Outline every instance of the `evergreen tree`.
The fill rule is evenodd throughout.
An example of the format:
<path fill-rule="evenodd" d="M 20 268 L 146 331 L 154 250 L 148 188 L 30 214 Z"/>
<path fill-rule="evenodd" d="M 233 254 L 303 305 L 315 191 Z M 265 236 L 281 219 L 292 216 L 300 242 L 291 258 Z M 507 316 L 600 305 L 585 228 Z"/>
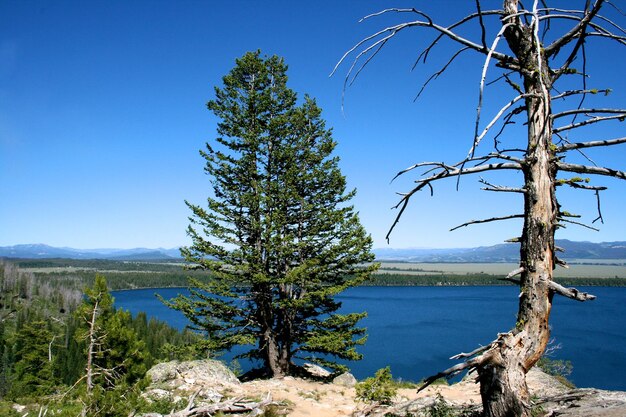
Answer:
<path fill-rule="evenodd" d="M 13 398 L 48 395 L 54 392 L 58 382 L 53 373 L 53 362 L 49 357 L 49 344 L 53 337 L 45 321 L 34 321 L 25 324 L 16 335 L 14 342 L 15 360 L 11 388 L 9 395 Z"/>
<path fill-rule="evenodd" d="M 191 296 L 179 296 L 166 304 L 181 311 L 190 319 L 192 328 L 207 334 L 202 347 L 211 351 L 228 350 L 237 345 L 253 345 L 244 356 L 261 360 L 265 371 L 274 376 L 294 373 L 293 358 L 303 358 L 337 369 L 344 369 L 335 359 L 358 360 L 361 356 L 355 350 L 356 345 L 364 343 L 364 329 L 355 326 L 365 313 L 337 314 L 340 304 L 334 298 L 338 293 L 363 281 L 377 266 L 364 264 L 372 261 L 371 242 L 349 201 L 356 192 L 346 192 L 346 181 L 338 166 L 338 158 L 331 156 L 336 144 L 321 117 L 321 111 L 313 99 L 306 97 L 304 103 L 298 107 L 296 93 L 287 88 L 287 67 L 280 57 L 261 57 L 259 51 L 245 54 L 223 80 L 224 86 L 215 88 L 216 98 L 208 103 L 208 107 L 221 121 L 217 124 L 219 151 L 209 145 L 201 154 L 206 160 L 205 170 L 211 179 L 213 193 L 208 199 L 208 208 L 187 203 L 193 214 L 188 232 L 193 242 L 191 247 L 183 248 L 182 254 L 193 267 L 210 271 L 213 279 L 206 283 L 190 278 Z"/>
<path fill-rule="evenodd" d="M 86 385 L 86 397 L 82 415 L 117 415 L 120 400 L 126 391 L 130 390 L 133 384 L 142 378 L 153 361 L 143 341 L 139 339 L 133 327 L 132 317 L 129 312 L 114 309 L 112 297 L 108 289 L 105 278 L 101 275 L 96 275 L 93 287 L 86 289 L 84 302 L 78 307 L 76 315 L 82 322 L 82 329 L 76 333 L 76 339 L 86 348 L 86 363 L 84 374 Z"/>

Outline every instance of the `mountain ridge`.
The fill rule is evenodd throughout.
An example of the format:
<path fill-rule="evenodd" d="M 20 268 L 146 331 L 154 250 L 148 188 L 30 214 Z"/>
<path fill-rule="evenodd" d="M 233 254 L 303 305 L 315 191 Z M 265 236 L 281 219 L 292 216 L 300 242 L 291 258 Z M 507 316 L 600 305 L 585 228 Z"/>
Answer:
<path fill-rule="evenodd" d="M 0 247 L 0 257 L 15 258 L 45 259 L 50 258 L 87 259 L 128 260 L 155 260 L 180 259 L 179 248 L 159 248 L 155 249 L 145 248 L 118 249 L 114 248 L 92 249 L 78 249 L 67 247 L 55 247 L 41 243 L 39 244 L 21 244 L 17 245 Z"/>
<path fill-rule="evenodd" d="M 378 261 L 384 261 L 461 263 L 466 262 L 484 262 L 488 263 L 509 262 L 517 262 L 519 258 L 519 243 L 505 243 L 488 246 L 484 246 L 469 248 L 379 248 L 372 249 Z M 127 260 L 175 260 L 180 259 L 179 248 L 142 248 L 120 249 L 111 248 L 95 249 L 78 249 L 67 247 L 55 247 L 44 244 L 22 244 L 18 245 L 0 247 L 0 257 L 42 259 L 53 258 Z M 595 260 L 604 259 L 626 259 L 626 241 L 604 242 L 573 241 L 561 239 L 556 241 L 556 245 L 565 251 L 559 256 L 565 259 Z"/>
<path fill-rule="evenodd" d="M 490 246 L 483 246 L 471 248 L 441 249 L 374 249 L 377 260 L 389 261 L 393 260 L 409 262 L 484 262 L 488 263 L 509 262 L 519 262 L 519 243 L 504 243 Z M 626 259 L 626 241 L 604 242 L 573 241 L 565 239 L 558 239 L 554 242 L 561 252 L 559 257 L 568 260 L 574 259 L 581 260 L 608 260 Z"/>

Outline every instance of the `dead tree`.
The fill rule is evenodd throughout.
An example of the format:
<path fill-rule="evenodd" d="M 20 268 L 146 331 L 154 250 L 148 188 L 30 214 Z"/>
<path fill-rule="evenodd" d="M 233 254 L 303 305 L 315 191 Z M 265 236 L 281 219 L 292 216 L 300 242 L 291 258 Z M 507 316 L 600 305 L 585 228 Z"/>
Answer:
<path fill-rule="evenodd" d="M 347 86 L 393 37 L 409 28 L 420 28 L 437 34 L 433 42 L 426 45 L 417 62 L 425 61 L 431 51 L 446 39 L 459 47 L 440 70 L 427 79 L 424 87 L 447 70 L 462 52 L 471 51 L 484 55 L 473 141 L 466 157 L 451 165 L 435 162 L 422 162 L 399 172 L 398 176 L 411 171 L 424 170 L 414 188 L 404 194 L 396 207 L 399 211 L 389 233 L 394 229 L 408 204 L 419 190 L 428 189 L 432 195 L 434 183 L 446 179 L 459 179 L 463 176 L 502 170 L 517 171 L 523 178 L 523 185 L 518 187 L 494 185 L 482 180 L 486 190 L 523 194 L 524 205 L 522 213 L 468 222 L 460 226 L 523 217 L 523 228 L 520 237 L 513 239 L 521 243 L 519 267 L 504 279 L 517 283 L 520 288 L 517 322 L 512 330 L 501 334 L 489 345 L 452 357 L 464 361 L 426 380 L 424 387 L 440 377 L 449 377 L 465 370 L 475 370 L 478 375 L 485 416 L 531 416 L 531 402 L 525 379 L 526 374 L 543 354 L 550 337 L 549 319 L 553 296 L 557 294 L 580 301 L 593 300 L 594 296 L 572 288 L 566 288 L 552 281 L 555 266 L 565 264 L 556 257 L 554 238 L 556 229 L 572 223 L 583 224 L 571 219 L 571 214 L 560 208 L 556 193 L 558 185 L 593 191 L 598 201 L 598 220 L 602 221 L 598 194 L 607 187 L 588 184 L 588 179 L 566 177 L 574 173 L 626 179 L 626 172 L 599 166 L 592 162 L 587 166 L 564 161 L 569 152 L 584 152 L 585 148 L 620 145 L 626 142 L 626 137 L 572 143 L 566 133 L 584 126 L 623 120 L 626 116 L 626 109 L 585 107 L 585 102 L 591 95 L 610 91 L 593 89 L 587 86 L 585 47 L 592 42 L 615 42 L 626 46 L 626 31 L 603 12 L 609 12 L 623 18 L 623 13 L 608 1 L 586 1 L 581 9 L 560 9 L 548 6 L 548 1 L 530 1 L 523 6 L 518 0 L 505 0 L 502 9 L 482 10 L 480 1 L 476 0 L 474 12 L 451 24 L 440 25 L 425 13 L 415 9 L 387 9 L 364 18 L 393 13 L 410 16 L 410 20 L 383 29 L 364 39 L 347 52 L 337 66 L 350 56 L 354 57 L 346 78 Z M 500 71 L 495 81 L 508 84 L 514 93 L 487 124 L 480 119 L 488 71 Z M 524 149 L 504 149 L 500 138 L 510 131 L 506 128 L 520 119 L 526 125 L 527 137 Z M 478 154 L 488 136 L 494 142 L 488 153 Z M 472 24 L 477 40 L 461 35 Z M 563 102 L 572 107 L 555 113 L 552 108 L 563 107 Z M 582 81 L 576 88 L 571 88 L 573 76 Z M 564 91 L 556 83 L 569 78 Z"/>

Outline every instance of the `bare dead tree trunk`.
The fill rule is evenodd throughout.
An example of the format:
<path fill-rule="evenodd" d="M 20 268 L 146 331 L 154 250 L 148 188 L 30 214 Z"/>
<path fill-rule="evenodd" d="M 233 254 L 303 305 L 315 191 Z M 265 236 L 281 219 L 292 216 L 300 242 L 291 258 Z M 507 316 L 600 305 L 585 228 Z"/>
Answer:
<path fill-rule="evenodd" d="M 600 13 L 605 0 L 586 1 L 581 9 L 551 9 L 546 1 L 535 0 L 525 7 L 517 0 L 503 0 L 502 10 L 482 10 L 481 2 L 476 0 L 476 11 L 449 25 L 442 26 L 420 10 L 393 8 L 369 15 L 365 19 L 389 13 L 407 14 L 418 17 L 414 20 L 390 26 L 363 39 L 343 56 L 338 65 L 350 54 L 360 49 L 344 81 L 348 85 L 392 37 L 406 28 L 425 28 L 439 34 L 419 55 L 416 62 L 425 61 L 432 49 L 444 38 L 454 41 L 461 47 L 440 70 L 427 79 L 422 89 L 444 72 L 457 57 L 466 50 L 473 50 L 486 56 L 480 83 L 480 92 L 476 118 L 474 141 L 466 158 L 453 165 L 441 162 L 420 162 L 399 172 L 396 177 L 420 168 L 425 171 L 411 191 L 404 193 L 396 206 L 399 210 L 387 236 L 396 226 L 410 200 L 417 192 L 427 188 L 433 193 L 433 183 L 440 180 L 496 170 L 516 170 L 523 174 L 524 184 L 521 188 L 494 185 L 482 180 L 488 191 L 521 193 L 524 197 L 524 213 L 470 221 L 451 230 L 475 224 L 518 218 L 524 218 L 522 236 L 511 241 L 520 241 L 520 267 L 503 278 L 520 286 L 517 322 L 511 331 L 499 334 L 496 340 L 469 353 L 462 353 L 451 358 L 466 360 L 426 379 L 419 391 L 441 377 L 450 377 L 466 370 L 476 370 L 481 387 L 484 415 L 488 417 L 531 417 L 531 403 L 525 376 L 544 353 L 550 337 L 549 320 L 553 295 L 557 294 L 579 301 L 592 300 L 596 297 L 573 288 L 566 288 L 553 281 L 553 271 L 556 265 L 565 265 L 555 255 L 554 235 L 557 228 L 569 223 L 587 226 L 567 219 L 568 213 L 561 211 L 556 196 L 556 186 L 563 185 L 595 192 L 598 210 L 597 220 L 601 220 L 599 192 L 607 189 L 603 186 L 579 184 L 579 179 L 557 178 L 557 172 L 581 173 L 626 179 L 626 172 L 607 167 L 567 163 L 562 160 L 568 151 L 601 146 L 612 146 L 626 143 L 626 137 L 572 143 L 562 132 L 589 125 L 612 120 L 623 120 L 626 116 L 626 109 L 604 108 L 582 108 L 586 95 L 611 91 L 587 88 L 585 44 L 588 39 L 597 38 L 626 46 L 626 29 Z M 492 61 L 504 72 L 491 83 L 503 80 L 515 91 L 516 96 L 505 104 L 483 130 L 479 130 L 483 95 L 487 71 Z M 524 115 L 527 128 L 526 149 L 501 148 L 500 135 L 517 115 Z M 476 148 L 499 121 L 504 125 L 493 137 L 493 151 L 483 155 L 476 155 Z M 583 87 L 561 91 L 553 86 L 560 78 L 572 74 L 581 77 Z M 553 114 L 551 100 L 579 96 L 577 107 Z M 472 21 L 480 27 L 481 40 L 472 40 L 459 34 L 456 29 Z M 550 26 L 550 22 L 568 23 L 566 31 L 547 44 L 542 43 L 556 25 Z M 485 22 L 489 17 L 498 18 L 500 29 L 491 42 L 487 43 L 488 27 Z M 570 123 L 553 128 L 554 121 L 570 117 Z M 504 37 L 509 49 L 502 52 L 496 49 Z M 513 80 L 518 75 L 523 81 L 523 86 L 518 86 Z M 571 66 L 577 59 L 582 62 L 579 69 Z"/>
<path fill-rule="evenodd" d="M 87 360 L 85 369 L 86 391 L 86 395 L 88 400 L 91 398 L 94 386 L 93 377 L 94 379 L 94 358 L 96 347 L 99 343 L 99 338 L 97 334 L 98 329 L 97 328 L 96 322 L 98 314 L 99 304 L 99 297 L 95 299 L 95 303 L 91 312 L 91 316 L 88 322 L 89 328 L 87 336 L 88 343 Z M 85 403 L 81 411 L 81 416 L 84 417 L 88 415 L 89 407 Z"/>
<path fill-rule="evenodd" d="M 555 266 L 554 255 L 554 234 L 556 226 L 558 209 L 555 194 L 556 165 L 554 159 L 550 102 L 548 67 L 541 53 L 531 25 L 521 29 L 519 24 L 504 31 L 504 35 L 523 68 L 528 126 L 527 150 L 522 166 L 524 177 L 524 224 L 521 238 L 520 261 L 521 274 L 520 283 L 519 309 L 515 329 L 499 339 L 499 346 L 491 352 L 491 359 L 478 369 L 485 417 L 531 416 L 531 405 L 525 375 L 541 357 L 548 343 L 550 334 L 548 322 L 552 303 L 552 294 L 549 287 Z M 517 12 L 517 0 L 506 0 L 504 9 L 512 15 Z"/>
<path fill-rule="evenodd" d="M 96 322 L 98 311 L 99 303 L 96 299 L 92 312 L 91 319 L 88 323 L 89 324 L 88 341 L 89 339 L 88 349 L 86 369 L 86 373 L 87 395 L 89 396 L 94 387 L 93 380 L 93 360 L 95 352 L 96 345 L 98 344 L 98 337 L 96 334 L 97 330 L 96 326 Z"/>

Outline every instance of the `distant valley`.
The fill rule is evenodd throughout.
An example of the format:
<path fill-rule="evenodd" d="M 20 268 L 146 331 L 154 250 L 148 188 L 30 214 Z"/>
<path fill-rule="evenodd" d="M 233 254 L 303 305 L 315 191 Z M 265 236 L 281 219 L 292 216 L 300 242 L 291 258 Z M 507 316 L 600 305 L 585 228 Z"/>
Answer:
<path fill-rule="evenodd" d="M 404 249 L 384 248 L 373 249 L 378 261 L 456 263 L 497 263 L 516 262 L 519 258 L 519 244 L 509 243 L 483 247 L 448 249 L 428 249 L 408 248 Z M 77 249 L 64 247 L 60 248 L 42 244 L 24 244 L 11 246 L 0 247 L 0 257 L 13 258 L 45 259 L 52 258 L 125 260 L 132 261 L 152 261 L 175 260 L 180 259 L 180 253 L 178 248 L 165 249 L 161 248 L 154 249 L 144 248 L 122 249 Z M 560 257 L 567 260 L 573 260 L 577 262 L 604 263 L 621 263 L 626 262 L 626 241 L 594 243 L 565 240 L 557 240 L 556 245 L 564 250 Z"/>

